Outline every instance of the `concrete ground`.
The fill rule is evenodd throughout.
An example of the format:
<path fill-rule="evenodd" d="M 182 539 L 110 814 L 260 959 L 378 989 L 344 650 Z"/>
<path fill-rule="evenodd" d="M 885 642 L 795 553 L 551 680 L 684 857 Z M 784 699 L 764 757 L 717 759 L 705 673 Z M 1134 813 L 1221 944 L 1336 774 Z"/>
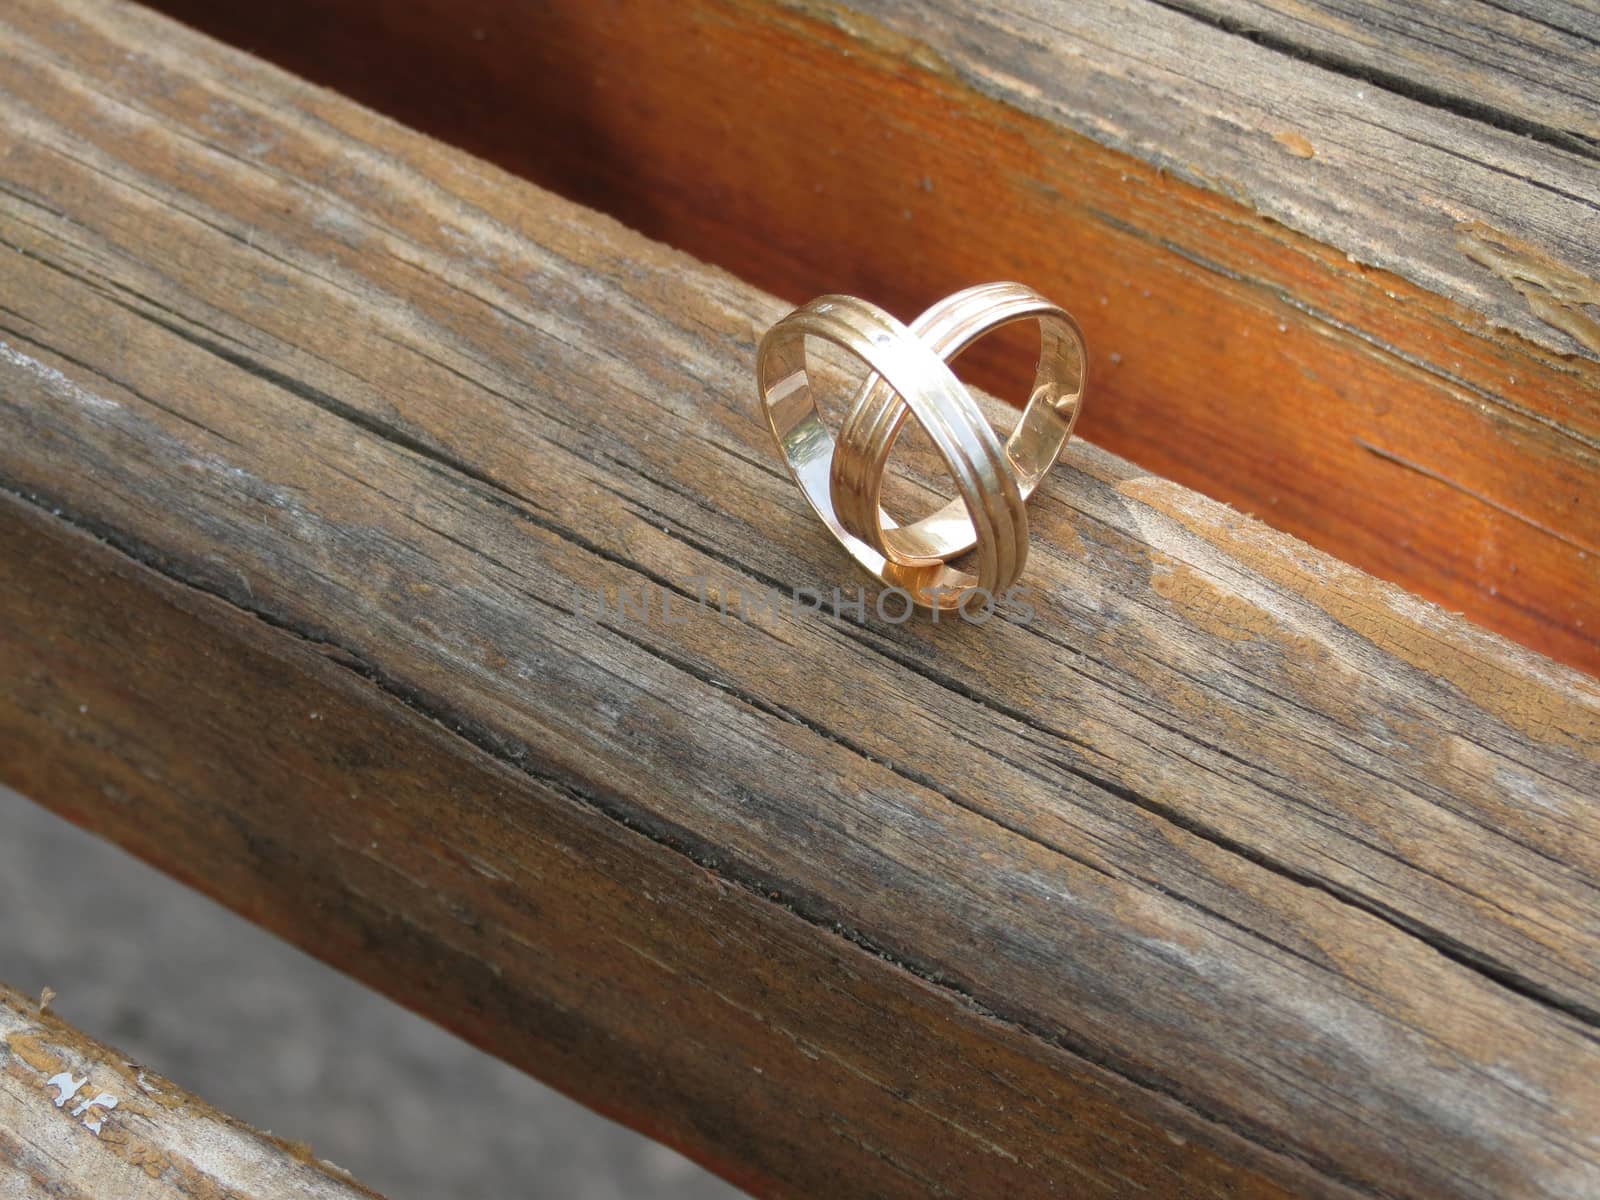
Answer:
<path fill-rule="evenodd" d="M 678 1155 L 583 1108 L 274 938 L 198 894 L 0 787 L 0 979 L 31 995 L 51 986 L 56 1013 L 257 1128 L 302 1141 L 394 1200 L 550 1197 L 565 1200 L 722 1200 L 743 1195 Z"/>

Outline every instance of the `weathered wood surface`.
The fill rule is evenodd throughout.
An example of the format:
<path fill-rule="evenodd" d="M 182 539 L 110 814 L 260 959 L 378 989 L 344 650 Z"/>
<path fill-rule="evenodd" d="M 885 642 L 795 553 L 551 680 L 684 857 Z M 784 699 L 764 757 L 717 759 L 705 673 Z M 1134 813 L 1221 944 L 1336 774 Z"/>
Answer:
<path fill-rule="evenodd" d="M 773 461 L 750 385 L 755 338 L 785 305 L 587 212 L 128 5 L 24 0 L 0 15 L 0 102 L 11 138 L 0 152 L 0 565 L 0 777 L 589 1103 L 661 1136 L 763 1195 L 1574 1196 L 1600 1191 L 1600 688 L 1216 504 L 1081 445 L 1033 501 L 1035 621 L 978 627 L 782 614 L 727 620 L 692 596 L 852 583 L 840 554 Z M 675 599 L 673 621 L 583 617 L 584 595 L 648 586 Z"/>
<path fill-rule="evenodd" d="M 342 1169 L 315 1158 L 309 1147 L 265 1135 L 223 1114 L 151 1070 L 83 1034 L 33 1001 L 0 983 L 0 1194 L 13 1200 L 255 1200 L 371 1200 L 378 1195 L 352 1181 Z"/>
<path fill-rule="evenodd" d="M 1549 158 L 1530 179 L 1553 187 L 1574 173 L 1573 162 L 1593 161 L 1600 146 L 1600 17 L 1592 3 L 1567 0 L 1523 0 L 1458 3 L 1448 0 L 1320 0 L 1287 4 L 1284 0 L 1171 0 L 1167 6 L 1210 26 L 1381 91 L 1413 99 L 1428 108 L 1573 152 L 1574 159 Z M 1571 229 L 1538 230 L 1542 213 L 1506 211 L 1506 221 L 1553 246 L 1569 240 L 1578 258 L 1600 269 L 1596 246 L 1573 237 Z M 1460 197 L 1471 203 L 1495 203 L 1498 188 L 1475 194 L 1457 180 Z M 1424 152 L 1438 152 L 1440 146 L 1424 142 Z M 1419 197 L 1410 192 L 1399 198 L 1413 204 Z M 1407 257 L 1396 253 L 1397 269 Z"/>
<path fill-rule="evenodd" d="M 1034 111 L 1207 187 L 1240 197 L 1259 213 L 1448 297 L 1551 349 L 1600 359 L 1600 13 L 1593 5 L 1383 0 L 1119 0 L 1065 6 L 1046 0 L 945 1 L 931 6 L 900 0 L 851 0 L 847 7 L 873 15 L 890 28 L 923 41 L 972 84 L 1023 110 Z M 1498 272 L 1476 242 L 1528 243 L 1534 256 Z M 1562 264 L 1587 284 L 1575 295 L 1554 276 Z"/>
<path fill-rule="evenodd" d="M 1245 0 L 1097 0 L 1093 3 L 703 0 L 667 5 L 420 0 L 401 6 L 358 0 L 239 5 L 160 0 L 160 6 L 795 301 L 840 290 L 877 298 L 907 318 L 954 289 L 990 278 L 1023 278 L 1069 306 L 1088 330 L 1098 393 L 1081 429 L 1090 439 L 1558 658 L 1600 674 L 1600 334 L 1600 174 L 1594 150 L 1600 29 L 1593 5 L 1335 1 L 1248 4 Z M 976 377 L 1006 396 L 1027 394 L 1016 356 L 979 346 Z"/>

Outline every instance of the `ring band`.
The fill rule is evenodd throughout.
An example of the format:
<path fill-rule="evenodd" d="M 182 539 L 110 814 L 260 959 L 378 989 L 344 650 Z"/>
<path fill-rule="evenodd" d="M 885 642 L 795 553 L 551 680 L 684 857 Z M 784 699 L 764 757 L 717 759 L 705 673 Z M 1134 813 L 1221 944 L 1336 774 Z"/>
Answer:
<path fill-rule="evenodd" d="M 1027 561 L 1027 521 L 1015 474 L 1003 447 L 971 397 L 943 361 L 890 314 L 864 301 L 848 296 L 822 296 L 787 315 L 764 335 L 757 354 L 758 384 L 768 422 L 791 473 L 818 516 L 864 569 L 886 584 L 905 589 L 920 606 L 947 609 L 959 608 L 963 594 L 976 588 L 997 596 L 1012 586 Z M 835 441 L 820 419 L 811 386 L 805 343 L 807 336 L 827 341 L 855 356 L 905 399 L 946 463 L 976 534 L 978 569 L 976 576 L 940 563 L 896 564 L 842 527 L 833 508 L 830 480 Z"/>
<path fill-rule="evenodd" d="M 934 305 L 909 328 L 873 304 L 848 296 L 824 295 L 793 311 L 769 329 L 758 347 L 756 369 L 762 408 L 786 465 L 814 511 L 859 565 L 886 585 L 904 590 L 919 607 L 961 610 L 974 590 L 998 598 L 1014 585 L 1026 562 L 1028 547 L 1027 499 L 1056 460 L 1072 432 L 1085 389 L 1086 355 L 1081 331 L 1067 312 L 1021 284 L 997 283 L 968 289 Z M 976 340 L 1000 326 L 1031 317 L 1041 325 L 1041 352 L 1032 396 L 1010 438 L 1003 445 L 972 397 L 947 364 Z M 930 516 L 902 528 L 880 508 L 883 480 L 892 445 L 909 415 L 925 430 L 955 483 L 958 497 Z M 807 354 L 808 337 L 830 343 L 857 358 L 870 372 L 846 417 L 838 444 L 820 419 Z M 976 548 L 977 574 L 950 567 L 948 560 Z"/>
<path fill-rule="evenodd" d="M 971 287 L 934 304 L 907 328 L 947 364 L 980 338 L 1008 324 L 1032 318 L 1040 325 L 1041 347 L 1033 389 L 1022 416 L 1004 446 L 1017 477 L 1019 494 L 1025 504 L 1070 439 L 1084 390 L 1086 355 L 1081 330 L 1066 311 L 1026 285 L 1000 282 Z M 959 498 L 923 519 L 902 527 L 882 509 L 881 499 L 890 452 L 910 410 L 900 395 L 876 374 L 864 382 L 839 434 L 831 470 L 831 499 L 841 525 L 890 561 L 913 566 L 946 561 L 972 548 L 978 536 Z"/>

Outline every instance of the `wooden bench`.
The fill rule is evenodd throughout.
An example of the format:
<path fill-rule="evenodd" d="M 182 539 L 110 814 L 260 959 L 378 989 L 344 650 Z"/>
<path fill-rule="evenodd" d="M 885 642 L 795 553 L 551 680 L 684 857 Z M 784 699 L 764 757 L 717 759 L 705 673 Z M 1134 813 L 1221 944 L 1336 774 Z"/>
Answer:
<path fill-rule="evenodd" d="M 1595 378 L 1583 289 L 1560 275 L 1434 262 L 1423 218 L 1468 211 L 1439 191 L 1401 211 L 1380 159 L 1360 186 L 1404 226 L 1379 270 L 1350 264 L 1331 215 L 1277 224 L 1336 172 L 1226 199 L 1135 158 L 1134 101 L 1204 107 L 1170 77 L 1087 65 L 1066 32 L 938 16 L 911 42 L 894 8 L 540 6 L 487 6 L 462 45 L 437 42 L 447 9 L 407 8 L 374 28 L 385 69 L 353 92 L 398 103 L 405 45 L 437 44 L 443 134 L 477 113 L 466 60 L 491 77 L 525 52 L 570 83 L 594 76 L 515 157 L 491 123 L 469 144 L 558 183 L 596 163 L 585 200 L 616 198 L 632 222 L 696 248 L 720 241 L 743 274 L 791 293 L 849 288 L 898 303 L 973 273 L 1033 277 L 1083 316 L 1099 355 L 1085 429 L 1147 465 L 1077 442 L 1031 505 L 1033 621 L 899 623 L 833 605 L 831 588 L 857 582 L 774 458 L 752 394 L 755 339 L 789 304 L 490 165 L 135 6 L 99 0 L 15 0 L 0 31 L 0 778 L 492 1051 L 764 1195 L 1579 1196 L 1600 1190 L 1600 686 L 1147 468 L 1197 481 L 1572 661 L 1592 666 Z M 795 74 L 766 74 L 776 107 L 822 77 L 892 101 L 867 124 L 777 127 L 766 147 L 713 136 L 719 74 L 793 58 Z M 0 1059 L 0 1172 L 126 1127 L 72 1127 L 9 1032 Z M 1589 153 L 1591 96 L 1520 130 L 1449 114 L 1540 169 Z M 1583 281 L 1597 246 L 1512 190 L 1491 200 Z M 1138 3 L 1157 70 L 1205 56 L 1156 35 L 1169 18 L 1217 46 L 1229 25 Z M 1071 133 L 1050 64 L 1100 80 L 1102 139 Z M 802 180 L 828 196 L 827 258 L 779 235 Z M 1308 171 L 1338 161 L 1308 98 L 1279 154 Z M 881 238 L 888 173 L 950 144 L 951 155 L 904 179 L 907 234 Z M 295 67 L 332 63 L 362 10 L 333 5 Z M 729 603 L 799 588 L 819 589 L 821 612 Z M 656 158 L 604 135 L 680 123 Z M 1533 253 L 1480 213 L 1479 257 Z M 1235 80 L 1279 51 L 1238 38 Z M 228 37 L 293 58 L 294 45 L 239 27 Z M 1422 53 L 1376 34 L 1340 54 Z M 1415 446 L 1483 471 L 1464 485 Z M 913 453 L 906 477 L 930 496 L 938 476 Z M 1573 165 L 1568 215 L 1595 185 Z M 147 1107 L 139 1135 L 159 1143 L 164 1116 Z M 1391 94 L 1395 113 L 1448 107 Z M 1282 53 L 1308 81 L 1330 68 Z"/>

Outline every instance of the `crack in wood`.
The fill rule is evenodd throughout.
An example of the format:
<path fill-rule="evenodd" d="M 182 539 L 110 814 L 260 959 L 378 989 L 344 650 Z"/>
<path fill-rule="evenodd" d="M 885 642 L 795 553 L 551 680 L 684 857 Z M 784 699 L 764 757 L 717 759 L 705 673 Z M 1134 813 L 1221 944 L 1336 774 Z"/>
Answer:
<path fill-rule="evenodd" d="M 1346 56 L 1309 46 L 1184 0 L 1148 0 L 1155 5 L 1183 15 L 1212 28 L 1239 37 L 1303 63 L 1361 83 L 1365 83 L 1429 107 L 1528 138 L 1595 163 L 1600 161 L 1600 141 L 1569 130 L 1535 121 L 1477 99 L 1430 85 L 1423 78 L 1398 74 Z"/>

